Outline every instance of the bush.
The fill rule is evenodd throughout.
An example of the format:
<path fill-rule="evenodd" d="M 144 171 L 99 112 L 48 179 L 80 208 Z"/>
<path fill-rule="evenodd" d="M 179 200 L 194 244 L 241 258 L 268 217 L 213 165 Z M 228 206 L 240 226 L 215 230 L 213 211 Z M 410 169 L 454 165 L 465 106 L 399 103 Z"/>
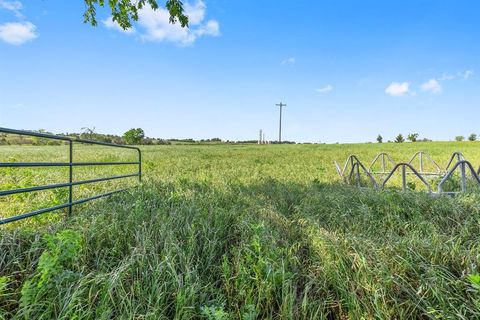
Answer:
<path fill-rule="evenodd" d="M 419 135 L 418 133 L 412 133 L 408 135 L 407 138 L 408 140 L 412 142 L 416 142 Z"/>

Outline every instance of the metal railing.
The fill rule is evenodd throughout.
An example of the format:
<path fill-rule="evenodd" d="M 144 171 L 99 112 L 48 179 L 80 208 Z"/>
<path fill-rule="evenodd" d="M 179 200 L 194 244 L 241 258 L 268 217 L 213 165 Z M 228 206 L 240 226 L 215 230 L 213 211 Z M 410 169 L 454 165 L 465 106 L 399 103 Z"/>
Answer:
<path fill-rule="evenodd" d="M 443 175 L 442 170 L 435 160 L 427 153 L 423 151 L 419 151 L 414 154 L 408 163 L 408 164 L 413 165 L 414 161 L 418 158 L 419 163 L 418 172 L 422 175 L 429 175 L 438 176 Z M 433 172 L 425 172 L 424 169 L 425 159 L 434 167 L 435 171 Z"/>
<path fill-rule="evenodd" d="M 454 152 L 450 158 L 450 159 L 446 167 L 445 171 L 448 172 L 450 168 L 451 165 L 457 163 L 461 161 L 466 160 L 464 156 L 461 152 Z"/>
<path fill-rule="evenodd" d="M 373 159 L 368 169 L 369 172 L 373 174 L 385 174 L 389 173 L 386 170 L 386 166 L 387 160 L 391 165 L 395 166 L 397 164 L 396 163 L 390 155 L 384 152 L 379 154 Z M 373 168 L 378 161 L 381 161 L 381 171 L 374 171 Z"/>
<path fill-rule="evenodd" d="M 385 189 L 387 184 L 396 172 L 400 171 L 401 175 L 401 189 L 405 192 L 408 188 L 407 175 L 414 175 L 427 189 L 428 193 L 435 195 L 441 194 L 454 195 L 460 192 L 448 191 L 443 190 L 448 180 L 452 177 L 458 168 L 460 172 L 460 182 L 461 192 L 467 192 L 467 169 L 472 177 L 471 182 L 480 188 L 480 166 L 477 172 L 470 162 L 465 159 L 464 155 L 460 152 L 454 152 L 451 157 L 444 172 L 441 168 L 433 159 L 430 155 L 420 150 L 411 158 L 409 162 L 395 163 L 391 156 L 386 153 L 381 153 L 376 156 L 367 170 L 357 156 L 351 154 L 348 158 L 343 169 L 334 161 L 337 172 L 341 179 L 347 184 L 361 186 L 361 170 L 370 180 L 374 188 Z M 433 191 L 432 186 L 430 182 L 435 182 L 435 179 L 442 179 L 439 183 L 437 192 Z M 386 175 L 383 181 L 377 184 L 374 175 Z M 381 160 L 381 167 L 380 171 L 373 171 L 374 165 Z M 387 161 L 394 165 L 393 169 L 386 171 L 386 165 Z M 435 171 L 424 171 L 426 163 L 429 167 L 433 167 Z M 419 170 L 413 166 L 417 159 L 419 163 Z M 429 182 L 429 179 L 435 178 Z"/>
<path fill-rule="evenodd" d="M 363 172 L 371 182 L 374 189 L 378 188 L 378 185 L 375 179 L 365 166 L 357 159 L 357 160 L 352 166 L 349 174 L 347 179 L 348 182 L 352 181 L 356 181 L 356 183 L 358 187 L 362 187 L 361 182 L 362 184 L 361 175 L 361 169 Z"/>
<path fill-rule="evenodd" d="M 0 225 L 24 219 L 45 213 L 54 211 L 68 207 L 68 214 L 71 215 L 73 206 L 112 195 L 127 190 L 123 189 L 96 195 L 78 200 L 73 201 L 73 187 L 75 186 L 135 177 L 141 182 L 142 176 L 142 157 L 141 150 L 136 147 L 121 145 L 116 144 L 89 140 L 28 131 L 9 129 L 0 127 L 0 133 L 49 139 L 51 140 L 62 141 L 69 146 L 69 162 L 0 162 L 0 168 L 7 168 L 50 167 L 69 167 L 69 180 L 65 183 L 61 183 L 6 190 L 0 190 L 0 197 L 10 195 L 62 188 L 68 188 L 68 202 L 58 205 L 29 212 L 16 215 L 8 218 L 0 219 Z M 137 151 L 138 157 L 138 161 L 124 162 L 73 162 L 73 149 L 74 143 L 105 146 L 108 147 L 129 149 Z M 119 165 L 135 165 L 139 168 L 135 173 L 78 181 L 73 181 L 74 171 L 74 167 L 97 166 L 117 166 Z"/>
<path fill-rule="evenodd" d="M 473 167 L 471 163 L 465 160 L 460 160 L 454 164 L 450 171 L 445 175 L 441 181 L 438 186 L 439 193 L 444 192 L 443 187 L 446 182 L 453 174 L 457 168 L 460 168 L 461 186 L 461 191 L 464 192 L 467 190 L 467 182 L 466 169 L 470 170 L 471 175 L 476 183 L 480 186 L 480 178 Z M 455 194 L 455 192 L 446 192 L 451 194 Z"/>
<path fill-rule="evenodd" d="M 416 170 L 410 163 L 398 163 L 387 176 L 383 182 L 382 185 L 382 189 L 385 189 L 387 182 L 389 181 L 396 171 L 401 170 L 402 184 L 402 190 L 405 191 L 407 190 L 407 169 L 410 169 L 413 174 L 427 187 L 429 193 L 431 193 L 432 189 L 430 185 L 422 175 L 418 172 Z"/>

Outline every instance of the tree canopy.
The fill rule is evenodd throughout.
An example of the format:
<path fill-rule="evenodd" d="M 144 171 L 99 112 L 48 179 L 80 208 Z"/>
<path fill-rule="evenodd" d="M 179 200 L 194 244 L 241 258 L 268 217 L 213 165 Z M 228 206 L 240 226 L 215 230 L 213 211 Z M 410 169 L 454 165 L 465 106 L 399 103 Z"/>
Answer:
<path fill-rule="evenodd" d="M 396 137 L 395 142 L 398 143 L 403 143 L 405 140 L 402 134 L 400 134 Z"/>
<path fill-rule="evenodd" d="M 417 133 L 410 133 L 412 134 L 408 134 L 407 139 L 411 141 L 412 142 L 416 142 L 419 136 L 419 134 Z"/>
<path fill-rule="evenodd" d="M 140 144 L 140 143 L 145 136 L 143 129 L 139 128 L 133 128 L 124 133 L 123 137 L 124 137 L 126 143 L 129 144 L 133 145 L 134 144 Z"/>
<path fill-rule="evenodd" d="M 103 7 L 107 4 L 111 11 L 112 19 L 115 22 L 123 29 L 128 29 L 132 27 L 133 21 L 137 21 L 139 11 L 146 6 L 150 6 L 154 10 L 159 8 L 158 0 L 84 0 L 86 8 L 84 14 L 84 22 L 95 26 L 97 25 L 96 12 L 97 7 Z M 188 17 L 184 12 L 183 3 L 179 0 L 166 0 L 165 6 L 170 15 L 170 23 L 175 23 L 179 22 L 182 27 L 188 27 Z"/>

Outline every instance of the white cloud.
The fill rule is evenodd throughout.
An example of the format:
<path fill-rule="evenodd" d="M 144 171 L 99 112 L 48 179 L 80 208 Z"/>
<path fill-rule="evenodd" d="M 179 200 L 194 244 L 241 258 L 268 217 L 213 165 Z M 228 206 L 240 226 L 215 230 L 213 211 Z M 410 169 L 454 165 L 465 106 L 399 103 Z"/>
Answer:
<path fill-rule="evenodd" d="M 18 18 L 23 18 L 23 14 L 20 11 L 22 10 L 23 6 L 21 2 L 19 1 L 12 1 L 0 0 L 0 9 L 2 9 L 13 12 L 17 17 Z"/>
<path fill-rule="evenodd" d="M 35 31 L 36 30 L 36 26 L 30 22 L 13 22 L 9 23 L 5 23 L 0 25 L 0 40 L 13 45 L 20 45 L 32 40 L 38 37 Z"/>
<path fill-rule="evenodd" d="M 445 73 L 437 80 L 442 81 L 448 81 L 453 80 L 455 79 L 455 75 L 447 74 Z"/>
<path fill-rule="evenodd" d="M 290 57 L 286 59 L 281 62 L 281 65 L 292 65 L 296 63 L 296 58 L 294 57 Z"/>
<path fill-rule="evenodd" d="M 431 79 L 424 83 L 420 86 L 423 91 L 428 92 L 435 94 L 439 94 L 443 91 L 442 87 L 439 82 L 435 79 Z"/>
<path fill-rule="evenodd" d="M 203 0 L 198 0 L 194 3 L 184 3 L 185 14 L 189 17 L 189 28 L 183 28 L 179 23 L 171 24 L 169 21 L 170 15 L 167 9 L 161 8 L 154 10 L 151 7 L 147 6 L 139 12 L 138 26 L 137 30 L 129 31 L 126 32 L 109 18 L 104 21 L 104 25 L 108 28 L 125 33 L 138 33 L 140 37 L 143 41 L 161 42 L 166 41 L 176 43 L 185 46 L 193 44 L 199 37 L 206 36 L 216 37 L 220 35 L 220 28 L 219 23 L 215 20 L 209 20 L 205 22 L 206 5 Z"/>
<path fill-rule="evenodd" d="M 202 0 L 198 0 L 195 4 L 185 3 L 184 6 L 185 14 L 188 16 L 189 20 L 189 25 L 197 25 L 201 24 L 205 17 L 206 6 L 204 2 Z"/>
<path fill-rule="evenodd" d="M 466 80 L 467 79 L 468 79 L 473 76 L 474 76 L 475 73 L 474 70 L 466 70 L 466 71 L 462 73 L 461 71 L 458 75 L 460 75 L 458 76 Z"/>
<path fill-rule="evenodd" d="M 463 72 L 458 72 L 455 74 L 457 75 L 444 73 L 440 78 L 437 79 L 440 81 L 446 81 L 458 79 L 462 79 L 466 80 L 475 75 L 475 74 L 474 70 L 470 69 Z"/>
<path fill-rule="evenodd" d="M 102 21 L 102 22 L 106 28 L 110 29 L 127 34 L 132 34 L 136 32 L 135 28 L 133 27 L 125 30 L 116 22 L 112 20 L 112 17 L 109 17 Z"/>
<path fill-rule="evenodd" d="M 23 8 L 22 2 L 15 0 L 0 0 L 0 10 L 5 10 L 10 12 L 14 14 L 16 18 L 20 20 L 19 22 L 9 22 L 0 24 L 0 40 L 13 45 L 20 45 L 32 40 L 38 37 L 36 30 L 36 26 L 32 23 L 28 21 L 21 21 L 25 19 L 25 18 L 21 11 Z"/>
<path fill-rule="evenodd" d="M 196 30 L 195 29 L 195 34 L 198 36 L 202 36 L 206 35 L 215 37 L 220 35 L 219 27 L 219 23 L 217 21 L 213 20 L 209 20 L 206 24 L 200 27 Z"/>
<path fill-rule="evenodd" d="M 321 88 L 317 88 L 316 91 L 320 93 L 327 93 L 333 91 L 334 87 L 332 85 L 328 84 L 327 86 Z"/>
<path fill-rule="evenodd" d="M 407 82 L 400 83 L 396 82 L 392 82 L 385 90 L 385 93 L 391 96 L 397 97 L 402 96 L 403 96 L 409 92 L 409 88 L 410 84 Z"/>

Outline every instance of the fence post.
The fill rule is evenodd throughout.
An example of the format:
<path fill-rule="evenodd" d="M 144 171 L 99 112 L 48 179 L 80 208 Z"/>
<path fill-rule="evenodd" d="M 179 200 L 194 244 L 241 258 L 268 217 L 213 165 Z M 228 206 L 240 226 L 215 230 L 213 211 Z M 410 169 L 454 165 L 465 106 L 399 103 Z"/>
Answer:
<path fill-rule="evenodd" d="M 383 154 L 382 157 L 382 174 L 385 174 L 386 173 L 385 169 L 386 171 L 385 164 L 385 154 Z"/>
<path fill-rule="evenodd" d="M 466 192 L 466 179 L 465 164 L 463 161 L 461 164 L 461 178 L 462 188 L 462 192 Z"/>
<path fill-rule="evenodd" d="M 421 152 L 419 156 L 421 157 L 419 157 L 420 165 L 420 174 L 423 174 L 423 152 Z"/>
<path fill-rule="evenodd" d="M 406 191 L 406 166 L 404 165 L 402 165 L 402 183 L 403 191 Z"/>
<path fill-rule="evenodd" d="M 358 187 L 361 187 L 361 183 L 360 168 L 358 161 L 355 165 L 356 165 L 356 173 L 357 183 Z"/>
<path fill-rule="evenodd" d="M 72 187 L 73 179 L 73 140 L 70 140 L 69 143 L 69 185 L 69 200 L 68 215 L 71 216 L 72 214 L 73 191 L 73 185 Z"/>

